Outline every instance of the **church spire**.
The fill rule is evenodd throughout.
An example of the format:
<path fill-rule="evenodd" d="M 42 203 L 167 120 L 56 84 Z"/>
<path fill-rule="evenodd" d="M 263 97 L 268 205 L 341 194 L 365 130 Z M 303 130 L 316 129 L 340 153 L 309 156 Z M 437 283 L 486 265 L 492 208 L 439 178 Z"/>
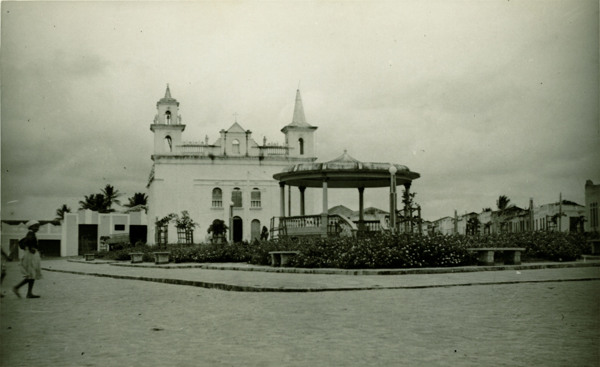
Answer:
<path fill-rule="evenodd" d="M 168 82 L 167 85 L 164 99 L 172 99 L 170 89 Z"/>
<path fill-rule="evenodd" d="M 300 91 L 301 90 L 297 89 L 293 117 L 292 121 L 291 126 L 296 126 L 303 127 L 310 126 L 306 121 Z"/>

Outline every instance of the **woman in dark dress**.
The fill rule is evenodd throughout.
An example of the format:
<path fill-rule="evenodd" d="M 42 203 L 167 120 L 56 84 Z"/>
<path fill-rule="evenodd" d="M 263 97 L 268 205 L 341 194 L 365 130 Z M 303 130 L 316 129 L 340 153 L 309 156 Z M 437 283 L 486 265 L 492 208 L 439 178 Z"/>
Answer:
<path fill-rule="evenodd" d="M 25 238 L 22 239 L 24 247 L 24 254 L 20 261 L 21 271 L 24 277 L 22 281 L 13 288 L 13 292 L 20 298 L 19 290 L 23 285 L 28 284 L 27 298 L 38 298 L 41 297 L 32 293 L 33 286 L 35 281 L 42 278 L 41 271 L 41 260 L 38 248 L 38 242 L 35 233 L 39 230 L 40 224 L 36 220 L 32 220 L 26 223 L 29 230 Z"/>

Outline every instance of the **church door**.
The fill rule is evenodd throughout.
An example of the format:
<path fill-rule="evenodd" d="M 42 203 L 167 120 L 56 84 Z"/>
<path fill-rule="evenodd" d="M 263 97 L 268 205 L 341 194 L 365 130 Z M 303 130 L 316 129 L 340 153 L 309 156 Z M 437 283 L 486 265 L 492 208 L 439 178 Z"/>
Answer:
<path fill-rule="evenodd" d="M 233 218 L 233 233 L 232 231 L 233 237 L 233 242 L 241 242 L 243 238 L 243 223 L 242 219 L 238 216 L 237 216 Z"/>

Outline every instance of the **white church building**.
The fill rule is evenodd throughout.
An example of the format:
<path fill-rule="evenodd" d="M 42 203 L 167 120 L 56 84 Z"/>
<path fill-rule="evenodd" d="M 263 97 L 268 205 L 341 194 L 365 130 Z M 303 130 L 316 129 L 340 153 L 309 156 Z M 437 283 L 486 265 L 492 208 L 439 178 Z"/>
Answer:
<path fill-rule="evenodd" d="M 234 241 L 250 241 L 259 236 L 263 226 L 269 228 L 271 218 L 280 215 L 281 190 L 273 175 L 294 164 L 315 161 L 315 127 L 307 123 L 299 90 L 297 90 L 292 122 L 281 127 L 285 140 L 281 143 L 256 142 L 252 136 L 252 132 L 243 128 L 236 120 L 229 128 L 220 130 L 218 138 L 211 143 L 207 137 L 201 143 L 184 141 L 183 136 L 186 126 L 182 121 L 179 111 L 180 103 L 173 97 L 167 84 L 165 96 L 156 103 L 157 113 L 150 128 L 154 136 L 153 164 L 148 183 L 148 244 L 157 244 L 157 234 L 165 232 L 157 230 L 156 222 L 172 213 L 179 215 L 184 211 L 188 212 L 191 219 L 198 224 L 194 231 L 194 243 L 204 242 L 208 228 L 215 219 L 223 220 L 230 229 L 227 236 Z M 176 227 L 171 221 L 166 232 L 167 238 L 162 237 L 161 242 L 176 243 L 178 239 Z M 298 202 L 300 192 L 288 189 L 286 201 Z M 307 212 L 314 206 L 311 193 L 306 192 Z M 299 214 L 299 208 L 291 208 L 288 215 Z"/>

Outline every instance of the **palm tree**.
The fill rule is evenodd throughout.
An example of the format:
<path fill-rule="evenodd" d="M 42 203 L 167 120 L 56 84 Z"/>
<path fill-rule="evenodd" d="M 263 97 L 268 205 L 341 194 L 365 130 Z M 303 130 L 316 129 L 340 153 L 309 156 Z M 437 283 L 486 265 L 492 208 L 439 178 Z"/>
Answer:
<path fill-rule="evenodd" d="M 118 190 L 115 190 L 113 186 L 109 184 L 108 183 L 102 191 L 102 195 L 103 193 L 106 203 L 106 211 L 111 212 L 115 211 L 112 207 L 113 202 L 119 205 L 120 205 L 120 200 L 119 202 L 118 197 L 122 195 L 120 194 Z"/>
<path fill-rule="evenodd" d="M 510 204 L 510 200 L 507 196 L 503 195 L 500 195 L 497 201 L 497 206 L 499 211 L 503 212 L 505 210 L 510 208 L 514 206 L 514 204 Z"/>
<path fill-rule="evenodd" d="M 500 220 L 500 232 L 504 231 L 505 224 L 506 220 L 504 217 L 506 210 L 510 209 L 510 208 L 514 207 L 514 204 L 510 204 L 510 200 L 507 196 L 503 195 L 500 195 L 496 203 L 497 204 L 498 212 L 498 216 Z"/>
<path fill-rule="evenodd" d="M 139 205 L 143 205 L 143 206 L 147 205 L 147 201 L 148 197 L 145 193 L 140 193 L 139 192 L 128 198 L 128 203 L 123 206 L 131 208 Z"/>
<path fill-rule="evenodd" d="M 59 221 L 64 219 L 64 215 L 71 212 L 71 209 L 65 204 L 64 203 L 61 207 L 56 210 L 56 220 L 60 220 Z"/>
<path fill-rule="evenodd" d="M 82 209 L 87 209 L 101 213 L 105 213 L 109 211 L 106 205 L 107 202 L 103 194 L 89 194 L 91 195 L 86 195 L 82 201 L 79 201 L 80 207 Z"/>

